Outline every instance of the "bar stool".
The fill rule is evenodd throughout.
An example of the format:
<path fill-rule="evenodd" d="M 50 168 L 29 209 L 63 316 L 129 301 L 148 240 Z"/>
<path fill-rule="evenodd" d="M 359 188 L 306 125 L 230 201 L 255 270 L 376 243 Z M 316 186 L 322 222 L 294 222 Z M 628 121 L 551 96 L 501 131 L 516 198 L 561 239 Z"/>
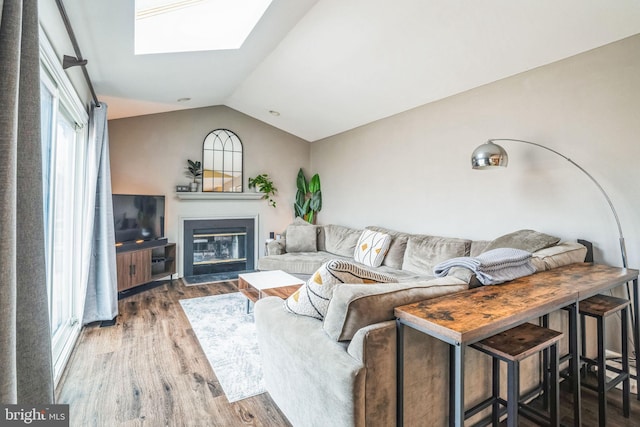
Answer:
<path fill-rule="evenodd" d="M 518 425 L 519 408 L 525 413 L 533 414 L 546 419 L 551 426 L 559 426 L 559 358 L 557 345 L 564 335 L 560 332 L 529 323 L 528 322 L 473 344 L 470 346 L 491 356 L 492 356 L 492 396 L 464 413 L 465 417 L 469 417 L 492 405 L 491 424 L 497 427 L 501 413 L 500 409 L 501 405 L 507 408 L 507 427 L 514 427 Z M 520 401 L 519 386 L 519 366 L 521 361 L 546 349 L 550 349 L 550 395 L 549 414 L 542 415 L 537 411 Z M 506 362 L 508 376 L 507 380 L 508 388 L 506 401 L 500 397 L 500 361 Z"/>
<path fill-rule="evenodd" d="M 623 383 L 623 414 L 627 419 L 630 414 L 629 400 L 630 396 L 630 382 L 628 352 L 628 307 L 630 303 L 628 300 L 606 295 L 596 295 L 579 302 L 579 312 L 581 316 L 583 347 L 581 360 L 589 365 L 597 365 L 597 387 L 583 383 L 582 385 L 597 392 L 599 405 L 598 414 L 599 426 L 604 427 L 606 423 L 607 392 L 613 388 L 621 382 Z M 622 370 L 606 365 L 606 328 L 605 320 L 619 311 L 621 315 L 622 349 Z M 591 359 L 584 356 L 586 352 L 584 319 L 585 315 L 597 320 L 597 344 L 598 350 L 597 359 Z M 617 373 L 615 378 L 607 380 L 606 374 L 607 370 Z"/>

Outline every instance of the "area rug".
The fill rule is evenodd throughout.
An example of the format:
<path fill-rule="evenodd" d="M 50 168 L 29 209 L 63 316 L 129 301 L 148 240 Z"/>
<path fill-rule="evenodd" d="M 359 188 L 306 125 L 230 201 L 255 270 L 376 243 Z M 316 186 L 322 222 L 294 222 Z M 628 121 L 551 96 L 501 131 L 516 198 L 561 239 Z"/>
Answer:
<path fill-rule="evenodd" d="M 246 314 L 247 302 L 246 298 L 239 293 L 228 294 L 180 300 L 183 309 L 188 318 L 204 352 L 229 402 L 233 402 L 265 392 L 253 313 Z"/>

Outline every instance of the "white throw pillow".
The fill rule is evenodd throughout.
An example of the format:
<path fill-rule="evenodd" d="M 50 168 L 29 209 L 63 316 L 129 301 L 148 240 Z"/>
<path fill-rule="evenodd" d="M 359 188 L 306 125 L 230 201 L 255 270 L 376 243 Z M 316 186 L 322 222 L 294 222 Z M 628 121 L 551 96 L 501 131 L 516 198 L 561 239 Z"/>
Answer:
<path fill-rule="evenodd" d="M 348 261 L 335 259 L 326 262 L 313 274 L 310 279 L 284 302 L 285 308 L 292 313 L 312 317 L 322 321 L 327 312 L 329 303 L 332 296 L 334 287 L 342 283 L 359 284 L 398 282 L 394 277 L 368 270 Z"/>
<path fill-rule="evenodd" d="M 383 233 L 370 230 L 369 229 L 363 231 L 356 245 L 354 252 L 354 259 L 355 261 L 371 267 L 379 267 L 382 263 L 391 243 L 391 236 Z"/>

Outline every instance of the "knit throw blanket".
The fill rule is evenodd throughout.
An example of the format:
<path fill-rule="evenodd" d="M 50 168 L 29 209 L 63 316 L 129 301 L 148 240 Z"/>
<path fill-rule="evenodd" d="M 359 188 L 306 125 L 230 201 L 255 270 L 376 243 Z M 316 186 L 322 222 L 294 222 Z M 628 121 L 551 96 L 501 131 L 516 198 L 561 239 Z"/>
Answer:
<path fill-rule="evenodd" d="M 461 257 L 453 258 L 437 264 L 434 268 L 434 275 L 437 277 L 443 277 L 447 275 L 452 268 L 457 267 L 466 268 L 472 271 L 483 285 L 490 285 L 497 284 L 535 273 L 536 271 L 531 261 L 532 253 L 523 250 L 512 248 L 497 248 L 481 254 L 476 257 Z"/>

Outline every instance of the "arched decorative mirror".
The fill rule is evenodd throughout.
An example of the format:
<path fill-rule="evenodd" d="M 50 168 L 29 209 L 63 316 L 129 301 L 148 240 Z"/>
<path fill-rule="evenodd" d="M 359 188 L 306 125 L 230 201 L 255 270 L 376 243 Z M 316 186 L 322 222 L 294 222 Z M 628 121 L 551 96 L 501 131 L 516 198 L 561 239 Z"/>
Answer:
<path fill-rule="evenodd" d="M 203 165 L 202 192 L 243 192 L 243 148 L 242 143 L 238 136 L 232 131 L 225 129 L 216 129 L 209 133 L 206 137 L 203 143 Z"/>

